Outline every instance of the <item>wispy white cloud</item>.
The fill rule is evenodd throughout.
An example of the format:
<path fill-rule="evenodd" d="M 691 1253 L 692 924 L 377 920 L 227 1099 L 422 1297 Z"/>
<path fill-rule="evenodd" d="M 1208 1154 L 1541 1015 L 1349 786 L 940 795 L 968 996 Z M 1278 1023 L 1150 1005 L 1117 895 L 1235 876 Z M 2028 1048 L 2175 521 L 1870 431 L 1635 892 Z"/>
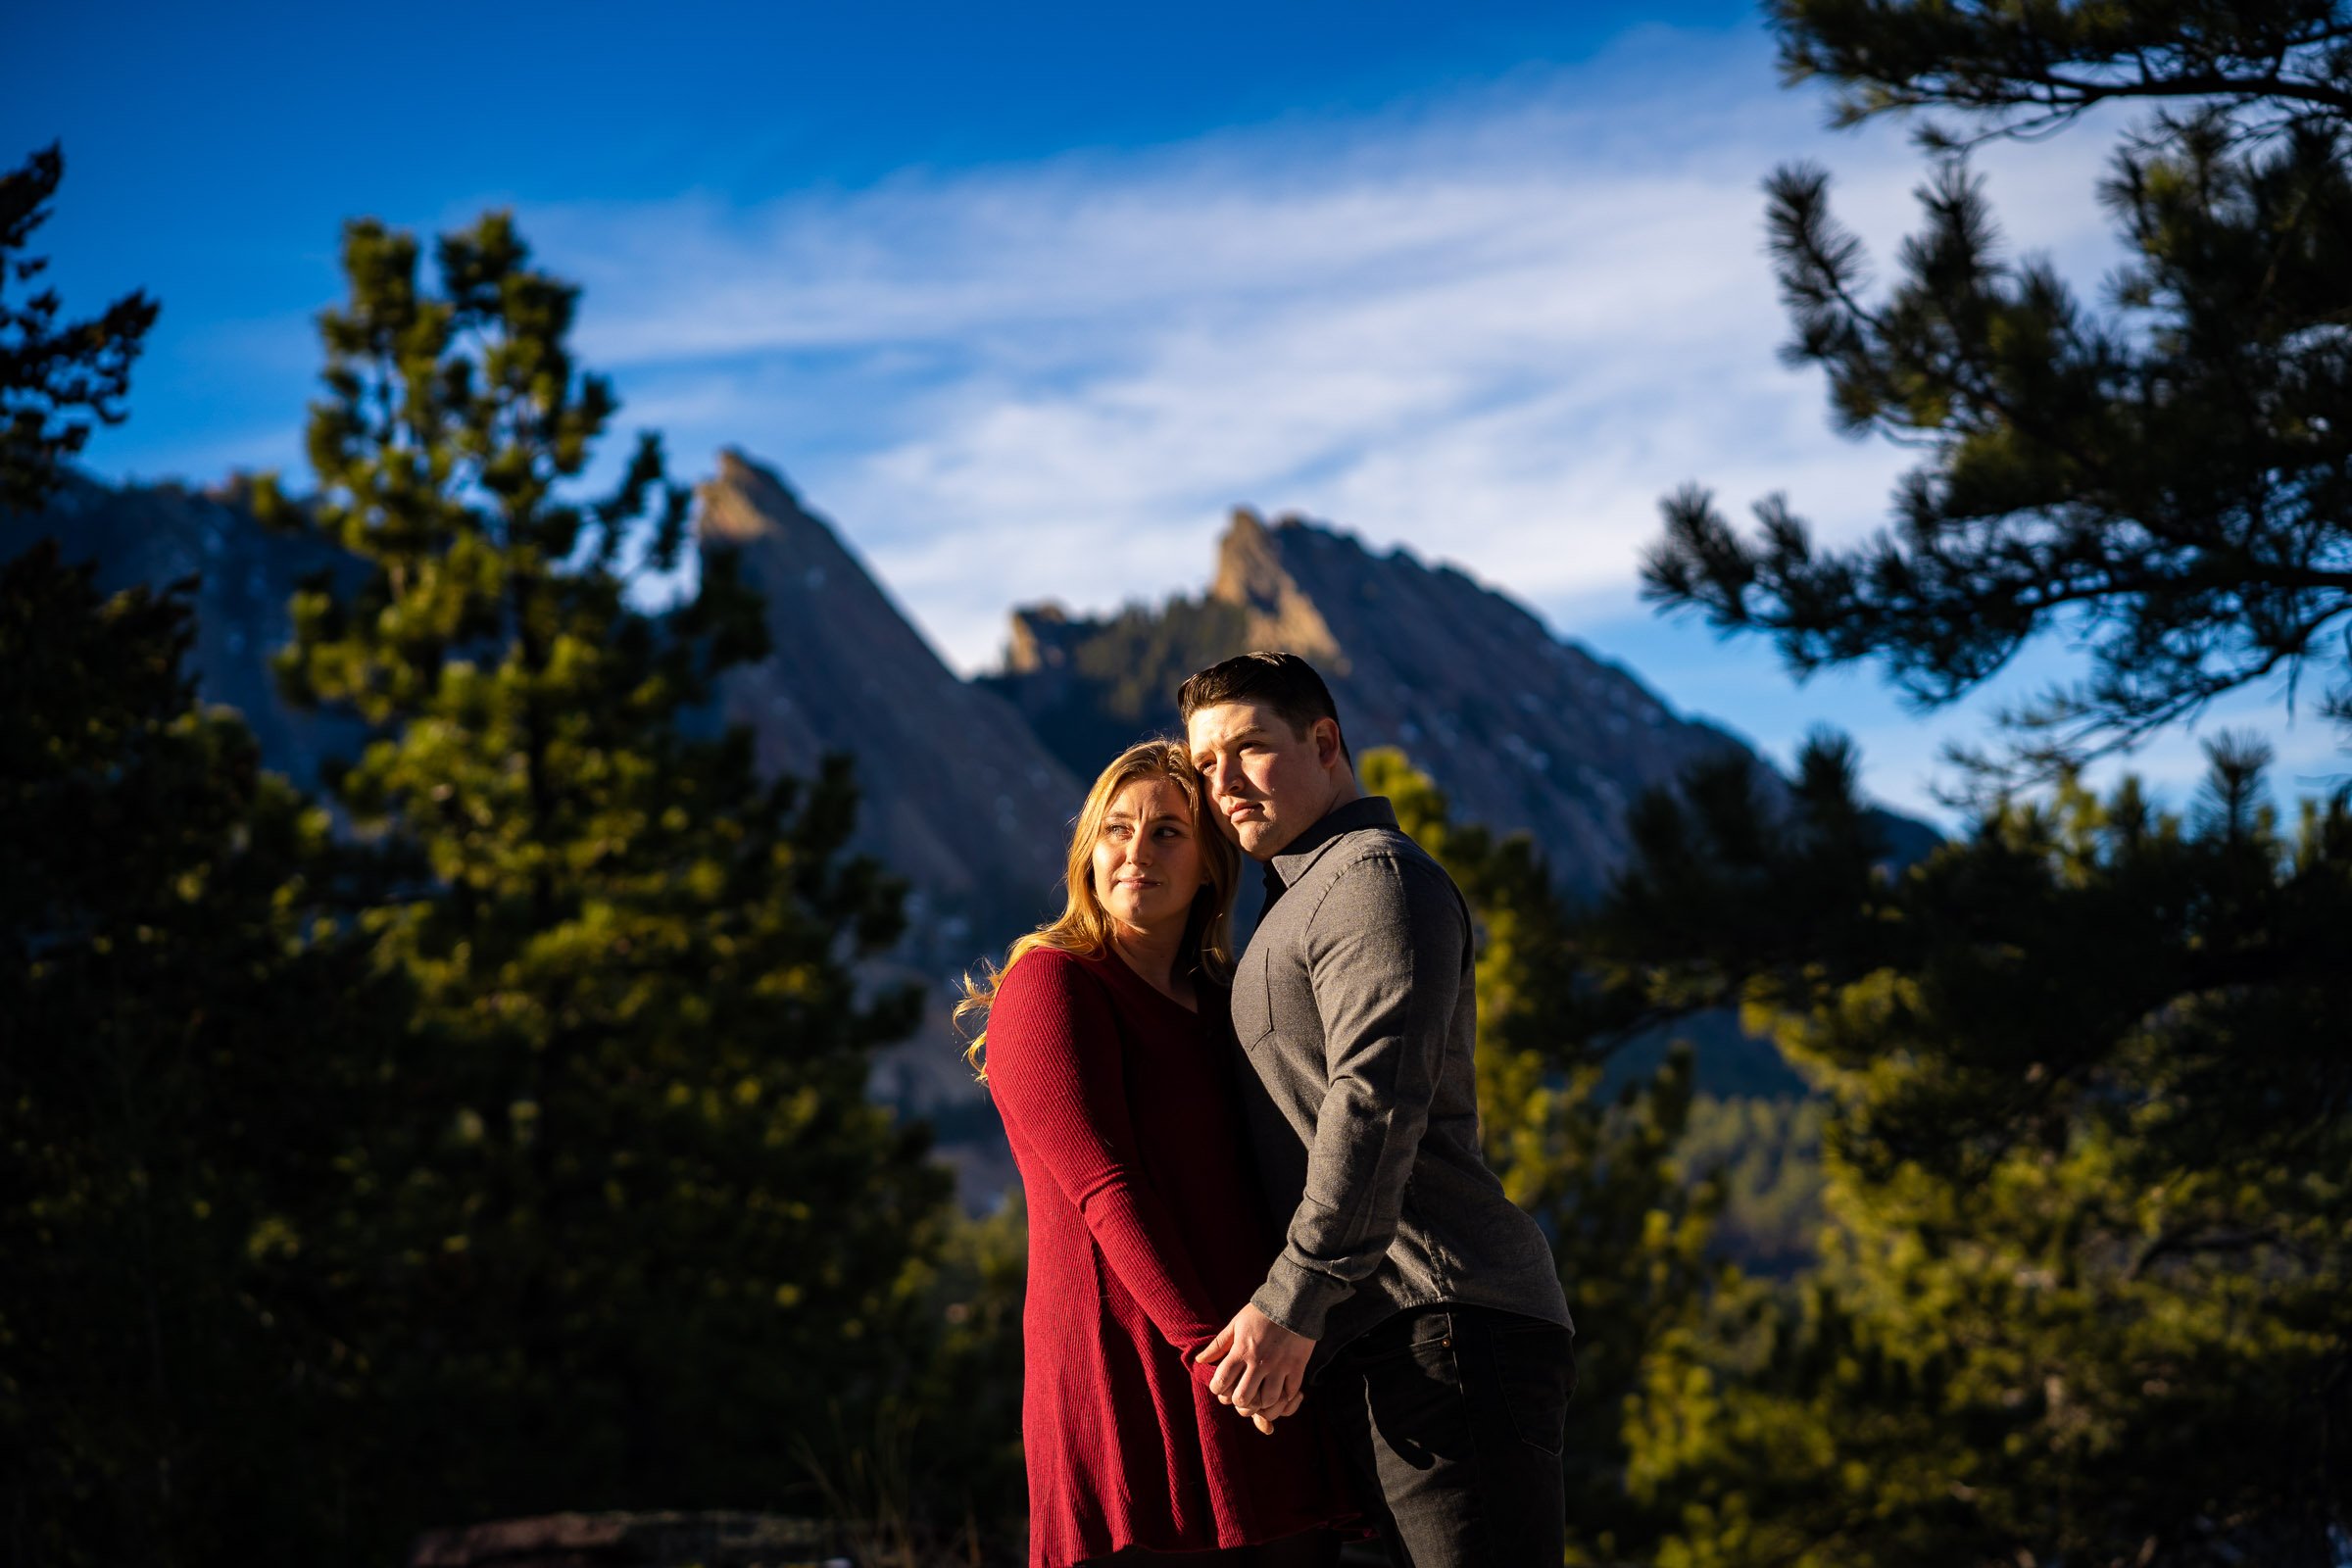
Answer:
<path fill-rule="evenodd" d="M 689 197 L 662 208 L 575 208 L 531 215 L 543 244 L 589 283 L 588 352 L 620 368 L 678 441 L 737 440 L 786 464 L 842 519 L 959 663 L 991 658 L 1008 599 L 1050 594 L 1087 602 L 1164 590 L 1190 577 L 1166 554 L 1200 543 L 1229 502 L 1298 508 L 1454 558 L 1548 607 L 1573 594 L 1628 584 L 1660 489 L 1701 473 L 1737 494 L 1771 483 L 1795 487 L 1835 524 L 1874 517 L 1892 460 L 1826 435 L 1816 384 L 1773 363 L 1783 324 L 1760 249 L 1758 178 L 1788 156 L 1834 157 L 1848 217 L 1883 239 L 1900 230 L 1919 165 L 1893 133 L 1831 139 L 1817 128 L 1818 105 L 1777 90 L 1756 41 L 1650 33 L 1589 65 L 1356 122 L 1268 124 L 1139 154 L 1088 155 L 788 201 L 747 213 Z M 2103 242 L 2085 200 L 2096 144 L 2087 137 L 1993 164 L 1996 188 L 2032 242 L 2080 253 Z M 807 400 L 846 398 L 867 421 L 802 439 Z M 779 391 L 777 366 L 795 366 L 803 385 Z"/>
<path fill-rule="evenodd" d="M 1816 99 L 1778 89 L 1761 39 L 1645 32 L 1593 62 L 1349 121 L 1283 121 L 1168 146 L 945 174 L 910 172 L 869 189 L 803 196 L 746 212 L 691 195 L 658 207 L 575 207 L 527 214 L 544 253 L 588 285 L 583 350 L 620 372 L 634 418 L 663 426 L 690 466 L 726 442 L 782 465 L 866 558 L 953 662 L 969 670 L 994 662 L 1009 606 L 1047 598 L 1094 608 L 1198 585 L 1229 505 L 1301 511 L 1465 566 L 1574 630 L 1633 613 L 1637 561 L 1666 489 L 1699 477 L 1736 506 L 1779 488 L 1837 537 L 1876 525 L 1901 457 L 1829 433 L 1819 378 L 1775 363 L 1786 328 L 1762 247 L 1760 179 L 1776 163 L 1810 156 L 1838 171 L 1838 208 L 1885 259 L 1917 218 L 1909 194 L 1924 170 L 1898 127 L 1831 136 Z M 2091 195 L 2109 128 L 2094 126 L 2030 149 L 1995 149 L 1980 161 L 2015 245 L 2053 252 L 2071 277 L 2096 279 L 2113 254 Z M 1794 692 L 1782 710 L 1729 714 L 1776 745 L 1802 726 Z M 1710 694 L 1697 680 L 1668 697 L 1704 710 Z M 1897 722 L 1881 700 L 1862 728 Z"/>

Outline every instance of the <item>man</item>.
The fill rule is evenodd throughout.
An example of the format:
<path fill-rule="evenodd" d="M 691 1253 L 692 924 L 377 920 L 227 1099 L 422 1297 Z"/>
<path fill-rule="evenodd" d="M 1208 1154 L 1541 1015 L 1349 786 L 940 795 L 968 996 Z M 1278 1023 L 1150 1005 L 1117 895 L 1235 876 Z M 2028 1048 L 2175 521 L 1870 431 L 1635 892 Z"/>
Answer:
<path fill-rule="evenodd" d="M 1227 832 L 1263 867 L 1268 903 L 1234 979 L 1232 1017 L 1251 1072 L 1241 1075 L 1252 1145 L 1271 1200 L 1288 1221 L 1285 1246 L 1263 1286 L 1200 1358 L 1217 1362 L 1212 1391 L 1260 1424 L 1295 1409 L 1307 1382 L 1384 1510 L 1394 1559 L 1411 1566 L 1559 1564 L 1564 1546 L 1563 1424 L 1573 1374 L 1571 1322 L 1548 1246 L 1534 1222 L 1511 1202 L 1481 1157 L 1474 1077 L 1474 935 L 1465 903 L 1446 872 L 1399 829 L 1387 800 L 1361 796 L 1329 690 L 1310 664 L 1291 654 L 1252 653 L 1192 675 L 1178 695 L 1189 746 Z"/>

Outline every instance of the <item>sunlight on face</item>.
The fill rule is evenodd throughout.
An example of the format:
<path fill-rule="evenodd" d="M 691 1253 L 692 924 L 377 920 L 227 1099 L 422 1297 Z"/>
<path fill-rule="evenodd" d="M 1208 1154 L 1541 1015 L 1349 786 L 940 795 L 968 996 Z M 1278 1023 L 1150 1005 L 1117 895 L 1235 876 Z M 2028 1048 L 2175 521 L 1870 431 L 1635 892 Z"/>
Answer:
<path fill-rule="evenodd" d="M 1269 705 L 1237 701 L 1198 710 L 1188 721 L 1187 738 L 1194 762 L 1201 773 L 1222 826 L 1253 859 L 1268 859 L 1330 811 L 1337 791 L 1330 771 L 1339 752 L 1338 728 L 1331 719 L 1319 719 L 1300 734 Z"/>
<path fill-rule="evenodd" d="M 1132 780 L 1113 798 L 1091 855 L 1095 892 L 1116 923 L 1132 931 L 1159 935 L 1180 934 L 1204 876 L 1203 858 L 1191 808 L 1182 791 L 1167 778 L 1150 777 Z"/>

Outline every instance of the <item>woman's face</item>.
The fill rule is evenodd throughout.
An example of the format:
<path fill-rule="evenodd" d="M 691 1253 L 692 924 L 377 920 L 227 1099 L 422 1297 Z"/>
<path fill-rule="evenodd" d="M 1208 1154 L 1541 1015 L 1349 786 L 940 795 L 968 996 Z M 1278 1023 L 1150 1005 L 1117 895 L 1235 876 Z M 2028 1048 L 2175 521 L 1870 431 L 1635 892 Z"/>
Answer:
<path fill-rule="evenodd" d="M 1192 810 L 1181 789 L 1163 776 L 1132 779 L 1113 797 L 1091 854 L 1095 892 L 1118 926 L 1155 935 L 1180 935 L 1204 875 L 1203 858 Z"/>

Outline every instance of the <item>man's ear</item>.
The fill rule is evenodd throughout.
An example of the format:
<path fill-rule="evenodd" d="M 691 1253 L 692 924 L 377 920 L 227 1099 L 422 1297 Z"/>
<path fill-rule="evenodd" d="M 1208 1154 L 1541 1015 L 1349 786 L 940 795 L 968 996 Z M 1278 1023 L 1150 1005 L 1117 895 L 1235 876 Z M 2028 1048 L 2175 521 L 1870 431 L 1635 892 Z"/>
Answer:
<path fill-rule="evenodd" d="M 1341 731 L 1337 720 L 1329 716 L 1315 719 L 1312 732 L 1319 765 L 1329 768 L 1342 757 Z"/>

